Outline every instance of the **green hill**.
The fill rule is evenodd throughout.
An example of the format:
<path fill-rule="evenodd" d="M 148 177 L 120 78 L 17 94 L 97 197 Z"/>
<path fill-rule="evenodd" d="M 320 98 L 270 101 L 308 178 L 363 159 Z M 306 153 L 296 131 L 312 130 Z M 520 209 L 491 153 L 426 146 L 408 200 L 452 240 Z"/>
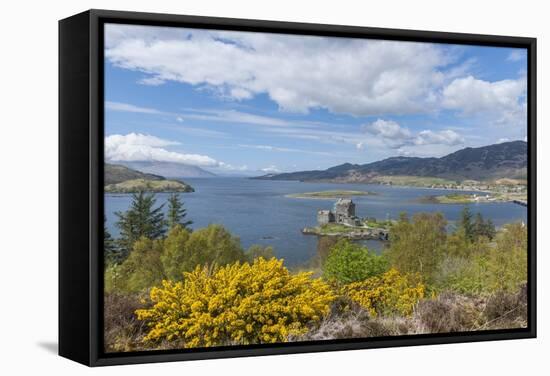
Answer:
<path fill-rule="evenodd" d="M 142 191 L 149 192 L 194 192 L 194 189 L 190 186 L 182 182 L 171 180 L 156 180 L 135 179 L 129 180 L 120 183 L 107 185 L 105 186 L 104 191 L 110 193 L 130 193 Z"/>
<path fill-rule="evenodd" d="M 162 176 L 140 172 L 121 165 L 105 164 L 104 175 L 104 191 L 107 193 L 130 193 L 142 191 L 149 192 L 194 192 L 194 188 L 182 181 L 176 180 L 168 180 Z"/>

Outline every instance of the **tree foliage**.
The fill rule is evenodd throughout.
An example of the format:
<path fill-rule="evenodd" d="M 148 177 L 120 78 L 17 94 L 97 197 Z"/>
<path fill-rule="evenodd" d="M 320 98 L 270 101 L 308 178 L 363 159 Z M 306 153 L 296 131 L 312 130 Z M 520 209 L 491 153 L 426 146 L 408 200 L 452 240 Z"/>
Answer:
<path fill-rule="evenodd" d="M 311 279 L 311 273 L 292 274 L 283 265 L 282 260 L 257 258 L 252 265 L 237 263 L 219 268 L 212 272 L 205 268 L 199 266 L 193 271 L 186 274 L 183 282 L 163 281 L 162 287 L 156 287 L 151 290 L 150 297 L 153 304 L 152 308 L 137 310 L 138 319 L 147 321 L 150 330 L 144 340 L 155 342 L 164 340 L 171 341 L 181 341 L 184 347 L 205 347 L 236 344 L 249 344 L 286 342 L 290 336 L 304 334 L 308 329 L 308 325 L 319 321 L 330 312 L 330 304 L 334 298 L 329 286 L 320 279 Z"/>
<path fill-rule="evenodd" d="M 482 215 L 478 212 L 474 217 L 468 205 L 467 205 L 462 209 L 459 225 L 458 231 L 462 231 L 465 235 L 467 239 L 472 242 L 478 239 L 483 236 L 491 240 L 495 237 L 496 231 L 494 225 L 490 219 L 484 220 Z"/>
<path fill-rule="evenodd" d="M 385 257 L 377 255 L 371 252 L 365 247 L 359 245 L 348 240 L 341 240 L 331 248 L 330 252 L 323 266 L 323 276 L 326 280 L 344 284 L 361 281 L 370 277 L 378 275 L 384 272 L 388 269 L 388 263 Z"/>
<path fill-rule="evenodd" d="M 161 256 L 164 250 L 164 240 L 160 239 L 149 239 L 143 236 L 135 243 L 132 251 L 117 270 L 118 277 L 114 284 L 119 290 L 130 291 L 139 291 L 144 290 L 156 285 L 160 284 L 162 280 L 166 278 L 166 274 L 161 261 Z"/>
<path fill-rule="evenodd" d="M 260 258 L 260 257 L 265 259 L 268 260 L 274 257 L 273 247 L 269 246 L 264 247 L 260 245 L 251 245 L 245 252 L 245 257 L 247 261 L 252 263 L 255 259 Z"/>
<path fill-rule="evenodd" d="M 173 228 L 174 226 L 179 225 L 188 230 L 193 221 L 189 220 L 184 220 L 187 214 L 182 201 L 181 201 L 178 193 L 172 193 L 168 199 L 167 223 L 169 229 Z"/>
<path fill-rule="evenodd" d="M 469 256 L 448 257 L 443 260 L 439 268 L 439 272 L 435 282 L 436 287 L 440 290 L 450 290 L 470 295 L 487 294 L 499 291 L 513 292 L 527 280 L 527 228 L 520 223 L 506 225 L 496 238 L 496 246 L 490 246 L 487 239 L 481 238 L 474 242 L 467 243 L 470 248 Z"/>
<path fill-rule="evenodd" d="M 103 243 L 103 247 L 104 263 L 105 267 L 114 263 L 121 262 L 121 255 L 119 251 L 115 240 L 110 233 L 107 228 L 106 224 L 106 218 L 104 215 L 104 227 L 103 231 L 104 235 Z"/>
<path fill-rule="evenodd" d="M 472 228 L 473 234 L 473 239 L 476 240 L 481 237 L 485 237 L 489 239 L 489 240 L 493 240 L 496 234 L 496 230 L 494 225 L 490 219 L 484 220 L 480 212 L 478 212 L 475 217 Z"/>
<path fill-rule="evenodd" d="M 420 273 L 426 281 L 431 281 L 440 261 L 443 256 L 447 238 L 446 231 L 447 222 L 441 213 L 431 214 L 427 213 L 414 214 L 411 221 L 404 217 L 394 225 L 390 233 L 390 246 L 386 249 L 385 254 L 388 258 L 391 264 L 403 273 Z"/>
<path fill-rule="evenodd" d="M 469 205 L 465 205 L 461 213 L 460 220 L 460 227 L 459 227 L 464 233 L 466 237 L 470 241 L 474 239 L 473 223 L 472 222 L 473 215 L 471 212 Z"/>
<path fill-rule="evenodd" d="M 150 239 L 156 239 L 162 237 L 165 233 L 165 219 L 162 211 L 163 205 L 155 207 L 156 201 L 154 193 L 148 194 L 141 191 L 132 195 L 132 202 L 129 209 L 125 212 L 116 212 L 115 215 L 119 218 L 116 224 L 120 232 L 120 237 L 118 241 L 120 247 L 126 254 L 131 251 L 136 241 L 143 237 Z"/>
<path fill-rule="evenodd" d="M 246 258 L 241 246 L 239 238 L 235 237 L 221 225 L 212 224 L 207 227 L 193 232 L 189 238 L 185 245 L 185 256 L 181 265 L 181 272 L 189 272 L 195 269 L 197 265 L 206 265 L 221 266 L 233 263 L 236 261 L 244 262 Z"/>
<path fill-rule="evenodd" d="M 165 276 L 171 280 L 181 280 L 183 276 L 183 266 L 189 256 L 186 247 L 186 245 L 191 235 L 191 233 L 180 225 L 176 225 L 170 229 L 164 242 L 164 246 L 163 251 L 160 257 Z"/>
<path fill-rule="evenodd" d="M 111 279 L 116 277 L 116 281 L 112 281 L 108 284 L 120 290 L 137 292 L 159 284 L 164 278 L 176 281 L 182 280 L 184 272 L 189 272 L 195 269 L 198 265 L 214 267 L 226 265 L 239 261 L 246 261 L 247 257 L 241 248 L 239 240 L 231 235 L 222 225 L 212 225 L 191 233 L 180 225 L 176 225 L 168 233 L 165 239 L 152 239 L 143 237 L 136 241 L 132 250 L 129 255 L 119 267 L 110 271 L 106 276 Z"/>

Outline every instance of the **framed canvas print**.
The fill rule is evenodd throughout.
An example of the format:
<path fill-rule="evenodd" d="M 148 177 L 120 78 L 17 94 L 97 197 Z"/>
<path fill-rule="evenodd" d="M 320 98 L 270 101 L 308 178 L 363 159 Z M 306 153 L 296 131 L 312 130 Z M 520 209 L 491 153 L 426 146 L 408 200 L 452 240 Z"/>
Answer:
<path fill-rule="evenodd" d="M 536 136 L 536 40 L 531 38 L 463 34 L 94 10 L 59 21 L 60 201 L 59 354 L 90 366 L 150 362 L 524 338 L 536 336 L 535 158 Z"/>

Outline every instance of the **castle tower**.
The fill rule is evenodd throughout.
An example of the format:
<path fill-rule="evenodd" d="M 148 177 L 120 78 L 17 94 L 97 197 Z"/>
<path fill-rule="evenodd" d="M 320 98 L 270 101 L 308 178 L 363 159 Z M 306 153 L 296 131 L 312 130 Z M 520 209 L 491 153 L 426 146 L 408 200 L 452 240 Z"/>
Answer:
<path fill-rule="evenodd" d="M 355 203 L 351 199 L 347 199 L 339 198 L 335 204 L 334 208 L 335 218 L 336 222 L 340 223 L 344 223 L 348 219 L 355 217 Z"/>

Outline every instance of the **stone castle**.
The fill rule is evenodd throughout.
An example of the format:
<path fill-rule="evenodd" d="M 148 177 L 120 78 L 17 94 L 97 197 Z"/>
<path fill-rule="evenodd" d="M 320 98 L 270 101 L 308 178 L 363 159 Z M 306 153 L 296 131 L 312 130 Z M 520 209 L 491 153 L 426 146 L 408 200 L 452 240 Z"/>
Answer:
<path fill-rule="evenodd" d="M 330 223 L 337 223 L 346 225 L 351 226 L 359 226 L 360 222 L 355 213 L 355 203 L 350 199 L 345 199 L 341 198 L 337 200 L 334 206 L 334 211 L 326 210 L 322 210 L 318 211 L 317 218 L 318 225 L 322 225 Z"/>

